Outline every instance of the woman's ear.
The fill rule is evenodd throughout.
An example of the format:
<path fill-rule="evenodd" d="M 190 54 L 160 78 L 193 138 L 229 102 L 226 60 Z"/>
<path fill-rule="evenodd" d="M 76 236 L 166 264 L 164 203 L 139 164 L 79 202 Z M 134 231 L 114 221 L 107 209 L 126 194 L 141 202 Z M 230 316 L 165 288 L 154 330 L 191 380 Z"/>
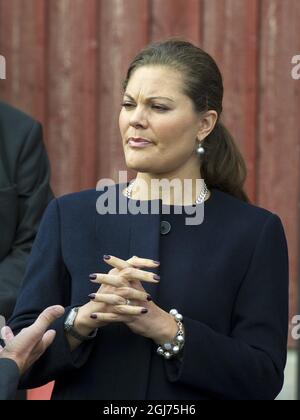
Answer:
<path fill-rule="evenodd" d="M 206 112 L 201 116 L 200 127 L 199 131 L 197 136 L 200 141 L 204 140 L 213 130 L 215 126 L 218 119 L 218 115 L 216 111 L 212 110 Z"/>

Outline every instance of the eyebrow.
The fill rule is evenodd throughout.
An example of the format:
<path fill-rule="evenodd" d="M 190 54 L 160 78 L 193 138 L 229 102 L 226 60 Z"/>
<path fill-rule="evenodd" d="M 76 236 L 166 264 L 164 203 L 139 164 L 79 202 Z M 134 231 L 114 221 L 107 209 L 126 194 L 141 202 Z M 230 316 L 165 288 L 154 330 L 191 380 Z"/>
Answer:
<path fill-rule="evenodd" d="M 167 97 L 157 96 L 155 97 L 148 97 L 147 100 L 159 99 L 163 99 L 168 100 L 172 102 L 176 102 L 175 101 Z M 126 96 L 133 100 L 135 99 L 130 95 L 131 94 L 126 93 L 123 95 Z"/>

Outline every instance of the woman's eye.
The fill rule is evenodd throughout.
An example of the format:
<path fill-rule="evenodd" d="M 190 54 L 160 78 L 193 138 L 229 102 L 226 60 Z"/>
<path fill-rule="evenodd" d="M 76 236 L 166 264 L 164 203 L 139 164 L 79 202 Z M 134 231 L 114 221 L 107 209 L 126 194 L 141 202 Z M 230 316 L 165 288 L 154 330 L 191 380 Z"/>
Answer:
<path fill-rule="evenodd" d="M 169 109 L 162 106 L 156 105 L 152 105 L 152 108 L 160 112 L 163 112 L 168 110 Z M 131 108 L 135 106 L 134 104 L 125 102 L 121 104 L 123 108 L 124 107 L 127 108 Z"/>
<path fill-rule="evenodd" d="M 127 103 L 122 103 L 122 106 L 125 107 L 129 107 L 133 106 L 133 104 Z"/>
<path fill-rule="evenodd" d="M 156 105 L 153 105 L 153 108 L 158 110 L 161 111 L 167 111 L 168 109 L 164 107 Z"/>

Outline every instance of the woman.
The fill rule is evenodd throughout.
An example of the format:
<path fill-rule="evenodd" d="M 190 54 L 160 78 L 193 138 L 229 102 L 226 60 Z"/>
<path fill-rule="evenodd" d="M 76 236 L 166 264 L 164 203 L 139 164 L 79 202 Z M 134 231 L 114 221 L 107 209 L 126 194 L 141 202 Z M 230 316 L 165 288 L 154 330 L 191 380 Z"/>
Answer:
<path fill-rule="evenodd" d="M 24 378 L 23 386 L 34 387 L 55 379 L 54 399 L 274 399 L 281 389 L 285 364 L 288 317 L 288 257 L 285 236 L 279 217 L 268 211 L 251 205 L 243 189 L 246 173 L 245 164 L 233 140 L 220 122 L 223 93 L 222 77 L 214 60 L 202 50 L 185 41 L 170 40 L 149 46 L 140 52 L 130 65 L 124 85 L 124 95 L 119 122 L 127 168 L 137 170 L 137 177 L 133 183 L 108 187 L 129 204 L 159 204 L 159 214 L 96 214 L 95 205 L 100 193 L 88 191 L 66 196 L 53 201 L 48 208 L 35 243 L 24 284 L 11 322 L 13 329 L 18 330 L 34 320 L 43 308 L 55 303 L 66 306 L 66 318 L 53 324 L 57 334 L 53 345 Z M 188 225 L 185 221 L 186 215 L 176 211 L 193 209 L 204 206 L 205 214 L 202 224 Z M 152 186 L 155 180 L 179 181 L 171 196 L 167 187 L 157 190 Z M 182 199 L 180 187 L 187 180 L 191 180 L 190 197 Z M 166 207 L 172 210 L 165 215 Z"/>

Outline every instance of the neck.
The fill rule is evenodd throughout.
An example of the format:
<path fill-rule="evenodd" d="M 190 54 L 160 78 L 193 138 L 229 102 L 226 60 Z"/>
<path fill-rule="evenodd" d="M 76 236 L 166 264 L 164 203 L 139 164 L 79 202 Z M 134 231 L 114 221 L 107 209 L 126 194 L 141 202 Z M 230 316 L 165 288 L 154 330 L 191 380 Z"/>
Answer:
<path fill-rule="evenodd" d="M 188 206 L 194 204 L 202 189 L 204 184 L 201 178 L 200 169 L 199 167 L 191 169 L 188 171 L 177 171 L 173 173 L 161 174 L 144 173 L 138 172 L 132 191 L 131 197 L 136 200 L 146 200 L 161 199 L 163 204 L 168 205 L 183 205 Z M 210 193 L 206 197 L 208 200 Z"/>

